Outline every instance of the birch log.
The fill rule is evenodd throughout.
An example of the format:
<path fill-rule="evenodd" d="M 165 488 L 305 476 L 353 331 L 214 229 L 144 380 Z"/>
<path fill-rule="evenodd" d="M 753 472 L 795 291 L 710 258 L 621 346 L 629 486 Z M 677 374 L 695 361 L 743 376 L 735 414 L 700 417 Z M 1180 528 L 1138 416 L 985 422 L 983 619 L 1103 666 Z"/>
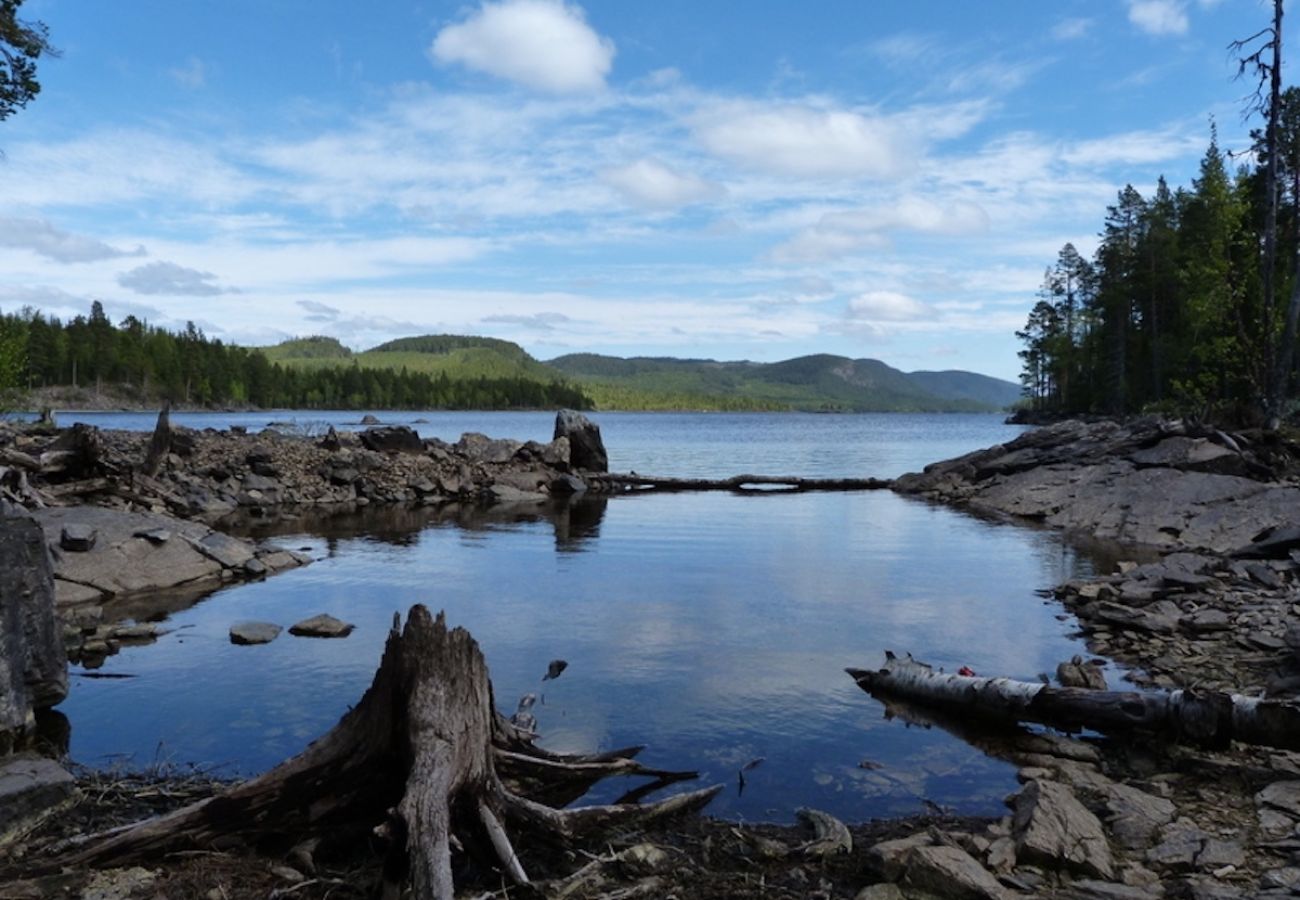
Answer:
<path fill-rule="evenodd" d="M 1047 724 L 1069 730 L 1089 729 L 1110 734 L 1146 732 L 1211 748 L 1224 748 L 1232 741 L 1291 750 L 1300 750 L 1300 706 L 1289 702 L 1211 691 L 1178 690 L 1167 692 L 1105 691 L 1058 687 L 1000 677 L 965 676 L 940 672 L 910 657 L 899 658 L 887 650 L 885 666 L 877 670 L 845 669 L 861 688 L 879 699 L 896 698 L 917 704 L 957 710 L 990 719 Z"/>

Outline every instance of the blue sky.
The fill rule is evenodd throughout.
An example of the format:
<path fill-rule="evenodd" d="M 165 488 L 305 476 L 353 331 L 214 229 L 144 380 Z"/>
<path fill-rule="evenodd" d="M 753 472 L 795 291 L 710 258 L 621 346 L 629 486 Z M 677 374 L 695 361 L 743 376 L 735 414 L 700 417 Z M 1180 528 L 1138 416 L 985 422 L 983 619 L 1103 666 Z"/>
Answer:
<path fill-rule="evenodd" d="M 326 333 L 359 350 L 397 336 L 441 331 L 512 339 L 543 360 L 572 351 L 774 361 L 818 351 L 879 359 L 904 370 L 962 368 L 1014 380 L 1019 370 L 1016 339 L 1047 267 L 1067 240 L 1091 254 L 1106 206 L 1128 181 L 1148 195 L 1161 173 L 1174 185 L 1191 184 L 1215 119 L 1226 149 L 1245 147 L 1244 96 L 1227 44 L 1268 24 L 1262 0 L 1093 0 L 744 2 L 503 0 L 487 3 L 305 0 L 26 0 L 21 16 L 46 22 L 62 57 L 41 61 L 42 94 L 0 127 L 0 311 L 31 306 L 66 319 L 99 298 L 114 321 L 132 314 L 168 328 L 193 320 L 211 336 L 247 345 Z"/>

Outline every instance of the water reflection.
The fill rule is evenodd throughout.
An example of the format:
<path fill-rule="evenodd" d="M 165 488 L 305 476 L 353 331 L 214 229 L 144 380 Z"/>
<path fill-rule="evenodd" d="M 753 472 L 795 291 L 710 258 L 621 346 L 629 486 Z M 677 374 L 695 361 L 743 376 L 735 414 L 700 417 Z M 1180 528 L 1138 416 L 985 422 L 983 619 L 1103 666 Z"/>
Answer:
<path fill-rule="evenodd" d="M 701 769 L 703 782 L 737 784 L 738 769 L 757 756 L 767 761 L 746 774 L 746 788 L 715 799 L 712 814 L 760 820 L 786 820 L 799 805 L 812 805 L 851 819 L 919 810 L 922 798 L 968 813 L 997 813 L 1000 797 L 1014 786 L 1013 769 L 939 730 L 898 729 L 842 670 L 873 665 L 885 650 L 910 651 L 932 663 L 1031 678 L 1082 648 L 1034 590 L 1089 569 L 1089 560 L 1049 533 L 998 525 L 884 492 L 798 496 L 654 495 L 585 499 L 557 505 L 363 508 L 341 516 L 246 521 L 247 533 L 308 550 L 318 562 L 262 582 L 231 587 L 170 619 L 175 630 L 150 648 L 125 648 L 105 668 L 140 676 L 120 681 L 77 679 L 64 711 L 73 719 L 73 757 L 91 763 L 126 752 L 147 763 L 161 740 L 167 757 L 179 762 L 226 763 L 251 773 L 279 762 L 328 729 L 370 683 L 393 613 L 422 602 L 472 631 L 488 659 L 499 704 L 508 710 L 522 693 L 540 693 L 536 713 L 548 747 L 583 752 L 647 742 L 646 762 L 666 769 Z M 233 621 L 257 618 L 286 625 L 324 611 L 358 625 L 344 642 L 282 637 L 263 647 L 231 647 L 227 632 Z M 571 663 L 561 678 L 541 684 L 549 659 Z M 622 789 L 611 784 L 597 800 L 613 800 Z"/>

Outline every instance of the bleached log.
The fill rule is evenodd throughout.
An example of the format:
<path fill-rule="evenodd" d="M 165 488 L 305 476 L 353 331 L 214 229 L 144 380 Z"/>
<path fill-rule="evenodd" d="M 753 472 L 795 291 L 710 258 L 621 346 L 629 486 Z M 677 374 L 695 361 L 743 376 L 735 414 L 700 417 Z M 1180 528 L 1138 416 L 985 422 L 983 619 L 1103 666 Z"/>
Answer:
<path fill-rule="evenodd" d="M 1112 734 L 1147 732 L 1212 748 L 1224 748 L 1232 741 L 1300 751 L 1300 706 L 1287 702 L 1213 691 L 1177 690 L 1169 692 L 1104 691 L 1058 687 L 1000 677 L 981 677 L 939 672 L 909 656 L 901 659 L 887 651 L 885 666 L 877 670 L 845 669 L 863 690 L 879 698 L 897 698 L 920 705 L 930 705 L 1009 722 L 1035 722 L 1072 730 L 1085 728 Z"/>
<path fill-rule="evenodd" d="M 742 474 L 720 479 L 646 476 L 635 474 L 602 473 L 589 479 L 598 490 L 685 491 L 701 491 L 722 490 L 744 493 L 770 492 L 774 488 L 795 492 L 822 491 L 853 491 L 887 489 L 892 485 L 892 480 L 873 478 L 854 479 L 850 478 L 829 479 Z"/>

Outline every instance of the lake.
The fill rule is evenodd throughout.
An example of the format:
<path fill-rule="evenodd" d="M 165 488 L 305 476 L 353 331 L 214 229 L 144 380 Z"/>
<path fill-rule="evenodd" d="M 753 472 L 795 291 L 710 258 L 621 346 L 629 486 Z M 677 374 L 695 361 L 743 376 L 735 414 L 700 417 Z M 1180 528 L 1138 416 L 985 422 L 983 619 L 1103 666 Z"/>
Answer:
<path fill-rule="evenodd" d="M 878 665 L 886 648 L 942 666 L 1031 679 L 1085 648 L 1058 606 L 1035 591 L 1091 571 L 1094 562 L 1053 533 L 981 519 L 926 502 L 877 491 L 794 495 L 648 494 L 588 500 L 553 514 L 441 514 L 434 508 L 387 510 L 276 525 L 278 543 L 307 551 L 316 562 L 271 579 L 222 589 L 166 621 L 173 631 L 151 646 L 123 648 L 101 671 L 137 677 L 105 680 L 77 677 L 61 710 L 70 718 L 72 758 L 88 765 L 194 763 L 238 773 L 260 772 L 299 750 L 330 727 L 369 685 L 394 613 L 420 602 L 472 631 L 487 657 L 498 703 L 508 713 L 525 692 L 542 695 L 536 712 L 545 747 L 586 751 L 645 743 L 642 761 L 655 767 L 699 770 L 702 784 L 727 784 L 708 812 L 737 820 L 789 822 L 798 806 L 813 806 L 850 820 L 919 812 L 926 800 L 965 814 L 1001 814 L 1001 798 L 1015 788 L 1014 770 L 935 728 L 908 727 L 857 688 L 843 669 Z M 1010 440 L 1022 430 L 993 415 L 597 414 L 614 470 L 659 475 L 894 476 L 970 450 Z M 386 424 L 412 424 L 424 436 L 454 441 L 464 432 L 549 441 L 554 416 L 546 413 L 377 413 Z M 340 642 L 281 637 L 265 647 L 232 647 L 227 630 L 236 620 L 261 619 L 286 625 L 324 611 L 358 625 Z M 173 413 L 173 421 L 194 427 L 264 426 L 273 420 L 307 434 L 357 424 L 358 412 Z M 104 427 L 152 429 L 154 416 L 126 413 L 60 414 L 61 425 L 81 420 Z M 560 678 L 542 683 L 550 659 L 570 663 Z M 595 799 L 610 800 L 632 785 L 601 788 Z M 742 789 L 736 773 L 758 757 Z"/>

